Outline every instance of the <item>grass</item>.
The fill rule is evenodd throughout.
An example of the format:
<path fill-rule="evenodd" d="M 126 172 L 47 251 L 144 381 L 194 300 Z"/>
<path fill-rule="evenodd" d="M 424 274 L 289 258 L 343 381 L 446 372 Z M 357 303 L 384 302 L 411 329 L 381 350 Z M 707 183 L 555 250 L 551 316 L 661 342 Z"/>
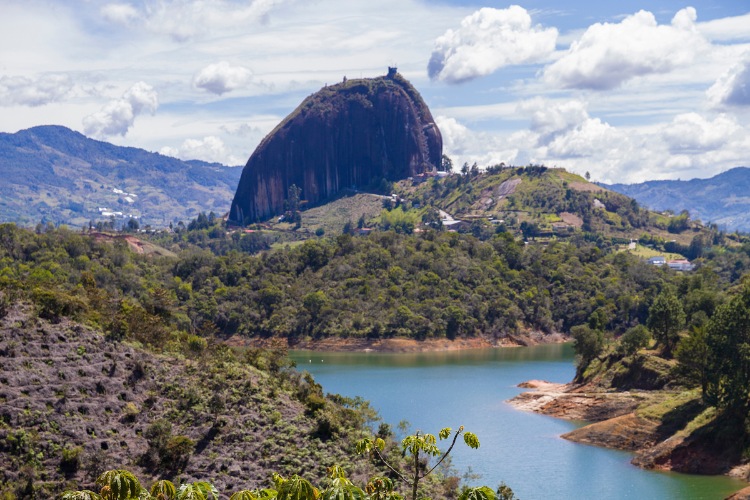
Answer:
<path fill-rule="evenodd" d="M 660 420 L 666 415 L 674 410 L 694 401 L 700 399 L 700 389 L 692 389 L 676 393 L 667 393 L 665 398 L 655 403 L 648 403 L 639 408 L 636 412 L 640 417 L 652 420 Z"/>
<path fill-rule="evenodd" d="M 675 260 L 684 258 L 682 255 L 673 253 L 657 251 L 651 248 L 642 245 L 636 244 L 636 250 L 629 250 L 627 245 L 622 245 L 619 247 L 619 251 L 626 251 L 632 254 L 641 258 L 646 259 L 657 256 L 664 256 L 668 260 Z"/>
<path fill-rule="evenodd" d="M 323 206 L 312 208 L 302 212 L 302 227 L 314 233 L 317 229 L 322 228 L 326 235 L 335 235 L 341 233 L 346 223 L 350 222 L 355 228 L 360 217 L 363 216 L 368 221 L 378 216 L 383 208 L 383 198 L 377 195 L 364 193 L 358 193 L 351 196 L 345 196 Z"/>

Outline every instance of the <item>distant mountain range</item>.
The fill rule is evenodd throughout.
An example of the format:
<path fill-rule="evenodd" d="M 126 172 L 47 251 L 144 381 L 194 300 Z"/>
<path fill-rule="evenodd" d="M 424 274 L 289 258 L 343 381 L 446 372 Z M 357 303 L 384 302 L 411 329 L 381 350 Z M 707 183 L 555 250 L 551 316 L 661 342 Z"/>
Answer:
<path fill-rule="evenodd" d="M 714 223 L 728 230 L 750 231 L 750 167 L 737 167 L 707 179 L 656 181 L 649 181 L 637 184 L 623 184 L 601 185 L 607 188 L 634 198 L 642 205 L 654 210 L 672 210 L 676 212 L 688 210 L 692 218 L 699 219 L 704 223 Z"/>
<path fill-rule="evenodd" d="M 171 222 L 192 220 L 200 212 L 223 214 L 228 211 L 243 169 L 198 161 L 185 161 L 136 148 L 118 146 L 88 138 L 77 132 L 61 126 L 39 126 L 12 134 L 0 133 L 0 222 L 14 222 L 26 226 L 49 222 L 80 227 L 87 226 L 89 222 L 114 220 L 119 225 L 131 216 L 137 217 L 141 226 L 165 227 Z"/>

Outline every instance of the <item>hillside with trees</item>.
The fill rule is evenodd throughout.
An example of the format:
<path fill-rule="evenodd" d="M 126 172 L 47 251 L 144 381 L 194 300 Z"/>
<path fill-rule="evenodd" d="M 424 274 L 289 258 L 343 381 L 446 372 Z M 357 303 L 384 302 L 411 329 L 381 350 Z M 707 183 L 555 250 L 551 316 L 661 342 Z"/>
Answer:
<path fill-rule="evenodd" d="M 164 228 L 179 221 L 194 218 L 201 212 L 226 212 L 242 170 L 200 161 L 185 161 L 136 148 L 119 146 L 95 140 L 62 126 L 38 126 L 12 134 L 0 133 L 0 176 L 4 180 L 0 186 L 0 221 L 32 227 L 38 223 L 66 224 L 78 228 L 105 224 L 120 228 L 130 223 L 142 227 Z"/>
<path fill-rule="evenodd" d="M 300 228 L 287 222 L 230 229 L 215 214 L 202 214 L 172 232 L 152 235 L 87 233 L 41 224 L 33 231 L 10 224 L 0 224 L 0 351 L 4 360 L 0 380 L 0 457 L 3 467 L 0 491 L 23 498 L 30 490 L 41 496 L 92 484 L 104 468 L 129 468 L 146 483 L 166 475 L 194 482 L 209 479 L 224 491 L 259 487 L 257 481 L 274 471 L 287 475 L 309 469 L 317 481 L 324 479 L 326 467 L 345 462 L 375 416 L 364 401 L 324 395 L 316 381 L 291 370 L 283 350 L 302 341 L 401 338 L 416 340 L 481 338 L 492 344 L 541 342 L 572 335 L 580 358 L 577 383 L 595 384 L 619 395 L 633 388 L 679 395 L 687 390 L 690 428 L 733 436 L 741 457 L 747 447 L 741 412 L 747 401 L 745 346 L 746 273 L 750 265 L 750 241 L 682 219 L 670 229 L 670 222 L 612 194 L 588 191 L 585 182 L 564 201 L 575 180 L 563 171 L 503 169 L 400 186 L 401 194 L 382 198 L 382 210 L 374 218 L 347 224 L 338 235 L 305 231 L 306 211 L 300 213 Z M 687 273 L 654 266 L 619 245 L 634 230 L 656 250 L 696 251 L 696 269 Z M 562 234 L 523 235 L 522 222 L 540 221 L 560 208 L 585 221 L 590 206 L 589 228 L 577 227 Z M 510 197 L 508 181 L 515 186 L 515 208 L 505 223 L 493 224 L 509 200 L 480 211 L 473 192 L 501 189 Z M 438 208 L 460 217 L 499 210 L 496 215 L 479 217 L 458 231 L 449 231 L 430 216 Z M 456 475 L 448 471 L 428 482 L 432 499 L 456 496 Z M 346 473 L 359 484 L 376 471 L 377 461 L 352 462 Z M 558 185 L 554 209 L 526 185 Z M 270 350 L 230 347 L 256 342 L 276 347 Z M 736 415 L 712 429 L 709 416 Z M 663 423 L 668 411 L 652 410 L 647 417 Z M 444 183 L 458 186 L 437 197 Z M 659 234 L 680 236 L 680 241 L 664 241 Z M 381 426 L 383 437 L 393 439 L 391 430 Z"/>

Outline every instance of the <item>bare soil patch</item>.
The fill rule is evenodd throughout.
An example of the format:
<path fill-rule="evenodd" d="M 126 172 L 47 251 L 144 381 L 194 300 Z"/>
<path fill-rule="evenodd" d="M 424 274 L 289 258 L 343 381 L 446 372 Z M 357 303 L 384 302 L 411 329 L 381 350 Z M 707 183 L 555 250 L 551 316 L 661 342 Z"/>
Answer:
<path fill-rule="evenodd" d="M 577 182 L 574 181 L 569 183 L 570 188 L 578 191 L 587 192 L 598 192 L 605 191 L 606 189 L 593 183 Z"/>

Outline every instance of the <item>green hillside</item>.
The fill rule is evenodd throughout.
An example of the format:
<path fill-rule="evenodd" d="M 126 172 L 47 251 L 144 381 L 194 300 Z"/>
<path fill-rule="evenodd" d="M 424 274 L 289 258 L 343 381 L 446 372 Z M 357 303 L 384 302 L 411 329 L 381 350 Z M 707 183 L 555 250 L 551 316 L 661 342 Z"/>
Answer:
<path fill-rule="evenodd" d="M 159 228 L 196 217 L 198 213 L 214 211 L 221 214 L 227 211 L 242 169 L 196 161 L 184 161 L 139 149 L 119 146 L 94 140 L 61 126 L 39 126 L 12 134 L 0 133 L 0 176 L 4 180 L 0 185 L 0 221 L 32 227 L 39 223 L 65 224 L 77 227 L 88 227 L 89 223 L 112 223 L 119 228 L 134 216 L 142 228 L 148 225 Z"/>
<path fill-rule="evenodd" d="M 507 168 L 395 186 L 396 197 L 351 196 L 300 214 L 300 225 L 276 220 L 243 228 L 227 228 L 221 219 L 203 213 L 170 233 L 154 234 L 147 243 L 131 235 L 88 234 L 47 225 L 32 231 L 9 224 L 0 224 L 0 351 L 2 355 L 0 434 L 0 493 L 23 498 L 30 490 L 43 497 L 63 489 L 89 485 L 104 466 L 126 467 L 145 480 L 157 475 L 212 480 L 225 491 L 251 486 L 272 471 L 290 474 L 308 469 L 319 481 L 328 465 L 343 461 L 358 480 L 375 470 L 369 460 L 351 462 L 353 443 L 374 415 L 365 402 L 324 395 L 316 382 L 293 371 L 282 354 L 287 347 L 326 339 L 361 344 L 382 339 L 480 339 L 491 344 L 526 344 L 573 336 L 579 356 L 579 381 L 608 380 L 607 390 L 621 391 L 655 377 L 668 387 L 695 387 L 702 380 L 695 377 L 695 359 L 717 360 L 721 357 L 680 357 L 702 351 L 692 333 L 706 327 L 715 353 L 742 352 L 731 339 L 721 345 L 721 317 L 730 305 L 741 318 L 750 258 L 750 240 L 700 225 L 681 215 L 668 219 L 644 210 L 622 195 L 602 191 L 559 169 Z M 655 253 L 670 249 L 690 255 L 696 268 L 688 273 L 648 264 L 641 252 L 621 249 L 633 233 Z M 664 296 L 679 304 L 678 327 L 662 336 L 654 317 Z M 734 411 L 742 404 L 746 384 L 737 392 L 689 404 Z M 453 497 L 457 481 L 447 473 L 432 482 L 431 498 Z M 743 461 L 744 425 L 736 419 L 728 427 L 738 445 L 732 464 Z M 711 363 L 711 388 L 735 381 L 732 371 Z M 569 230 L 547 232 L 545 224 L 555 216 L 571 221 Z M 439 209 L 464 222 L 454 231 L 441 222 Z M 250 344 L 275 345 L 271 351 L 232 347 Z M 691 364 L 693 372 L 673 372 L 663 368 Z M 639 367 L 646 354 L 661 359 Z M 649 419 L 659 411 L 643 409 Z"/>

